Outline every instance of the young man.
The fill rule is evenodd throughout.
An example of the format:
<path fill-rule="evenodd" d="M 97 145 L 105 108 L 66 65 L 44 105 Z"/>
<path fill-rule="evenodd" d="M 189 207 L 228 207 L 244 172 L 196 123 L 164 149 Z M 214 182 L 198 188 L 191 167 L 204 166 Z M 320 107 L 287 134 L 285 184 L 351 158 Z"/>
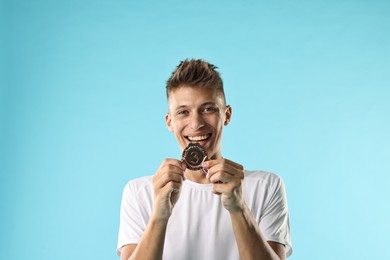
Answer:
<path fill-rule="evenodd" d="M 283 181 L 277 175 L 261 171 L 247 171 L 238 163 L 223 157 L 221 148 L 223 129 L 231 120 L 232 108 L 226 104 L 222 80 L 215 66 L 202 60 L 186 60 L 180 63 L 167 82 L 167 94 L 169 110 L 165 118 L 167 127 L 175 136 L 181 150 L 185 150 L 187 146 L 197 143 L 208 153 L 200 170 L 193 170 L 183 160 L 173 159 L 164 159 L 154 176 L 140 178 L 130 181 L 124 189 L 120 217 L 120 224 L 117 253 L 123 259 L 213 260 L 246 259 L 282 260 L 291 254 L 291 248 L 288 210 Z"/>

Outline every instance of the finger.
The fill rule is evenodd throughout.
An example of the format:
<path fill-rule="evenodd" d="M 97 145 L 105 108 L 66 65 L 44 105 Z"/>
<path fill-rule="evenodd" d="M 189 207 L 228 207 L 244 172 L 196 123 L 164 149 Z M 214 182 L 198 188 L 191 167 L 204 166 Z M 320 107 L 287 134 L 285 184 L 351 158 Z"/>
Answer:
<path fill-rule="evenodd" d="M 183 180 L 180 174 L 175 173 L 171 172 L 168 172 L 168 173 L 157 176 L 154 176 L 153 183 L 155 191 L 156 192 L 158 192 L 158 190 L 165 189 L 171 189 L 168 187 L 175 188 L 180 187 L 183 181 Z"/>
<path fill-rule="evenodd" d="M 167 159 L 165 160 L 164 160 L 157 172 L 153 177 L 153 184 L 155 188 L 160 189 L 165 186 L 168 182 L 172 181 L 174 182 L 181 183 L 184 179 L 185 181 L 184 172 L 177 160 L 173 160 Z"/>
<path fill-rule="evenodd" d="M 229 183 L 214 183 L 213 186 L 212 192 L 216 194 L 222 194 L 229 195 L 229 197 L 236 193 L 234 192 L 240 190 L 241 183 L 231 182 Z"/>
<path fill-rule="evenodd" d="M 212 193 L 213 191 L 213 193 L 218 195 L 230 193 L 231 190 L 230 185 L 221 183 L 213 183 Z"/>
<path fill-rule="evenodd" d="M 169 172 L 173 172 L 178 174 L 182 176 L 183 180 L 185 180 L 184 173 L 186 167 L 184 162 L 174 159 L 167 158 L 169 159 L 164 159 L 155 175 L 159 176 L 160 175 L 164 175 L 168 173 Z"/>
<path fill-rule="evenodd" d="M 162 189 L 163 189 L 167 192 L 179 191 L 181 188 L 181 181 L 180 183 L 171 181 L 167 183 L 166 184 Z"/>
<path fill-rule="evenodd" d="M 167 182 L 166 185 L 161 188 L 158 194 L 159 194 L 158 196 L 162 198 L 164 197 L 169 198 L 172 194 L 178 196 L 179 193 L 181 188 L 181 183 L 171 182 Z M 174 193 L 176 194 L 173 194 Z"/>
<path fill-rule="evenodd" d="M 222 185 L 217 183 L 215 183 L 214 185 L 213 183 L 212 192 L 217 195 L 221 195 L 222 194 L 224 190 Z"/>
<path fill-rule="evenodd" d="M 215 174 L 219 172 L 224 172 L 228 174 L 235 175 L 238 170 L 235 168 L 227 164 L 221 163 L 220 164 L 216 164 L 216 165 L 208 169 L 208 177 L 210 177 Z"/>
<path fill-rule="evenodd" d="M 226 175 L 231 175 L 232 178 L 236 178 L 240 179 L 244 178 L 244 171 L 236 168 L 231 165 L 223 163 L 221 163 L 214 166 L 209 169 L 207 175 L 205 176 L 211 180 L 212 177 L 217 174 L 220 175 L 219 178 L 226 178 L 224 179 L 219 179 L 223 182 L 229 181 L 230 179 L 230 177 Z"/>
<path fill-rule="evenodd" d="M 160 188 L 164 187 L 167 183 L 172 182 L 181 183 L 183 180 L 183 173 L 181 172 L 175 172 L 171 170 L 169 171 L 165 171 L 164 169 L 163 174 L 156 175 L 155 178 L 155 183 L 156 187 Z"/>
<path fill-rule="evenodd" d="M 219 158 L 219 159 L 205 161 L 202 165 L 205 169 L 209 169 L 216 165 L 220 164 L 224 164 L 229 165 L 233 167 L 238 169 L 243 170 L 244 168 L 242 165 L 227 159 L 223 158 Z"/>
<path fill-rule="evenodd" d="M 234 181 L 237 177 L 228 173 L 219 171 L 215 173 L 212 173 L 209 177 L 210 182 L 213 183 L 226 183 Z"/>
<path fill-rule="evenodd" d="M 166 165 L 173 165 L 179 168 L 183 171 L 186 169 L 186 164 L 183 162 L 179 160 L 170 158 L 165 158 L 167 159 L 164 159 L 160 166 L 160 168 L 161 168 Z"/>

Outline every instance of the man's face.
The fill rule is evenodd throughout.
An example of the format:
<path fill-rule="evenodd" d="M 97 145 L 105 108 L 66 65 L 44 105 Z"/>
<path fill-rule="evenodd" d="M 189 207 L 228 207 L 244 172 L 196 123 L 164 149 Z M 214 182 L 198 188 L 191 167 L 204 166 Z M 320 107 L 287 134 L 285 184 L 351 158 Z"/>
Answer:
<path fill-rule="evenodd" d="M 173 132 L 182 150 L 191 142 L 197 142 L 204 147 L 207 151 L 209 158 L 214 159 L 221 157 L 221 147 L 223 127 L 229 123 L 232 111 L 230 106 L 226 106 L 223 97 L 217 90 L 210 88 L 196 88 L 185 86 L 181 86 L 171 92 L 168 102 L 169 108 L 169 112 L 166 116 L 166 123 L 169 130 Z"/>

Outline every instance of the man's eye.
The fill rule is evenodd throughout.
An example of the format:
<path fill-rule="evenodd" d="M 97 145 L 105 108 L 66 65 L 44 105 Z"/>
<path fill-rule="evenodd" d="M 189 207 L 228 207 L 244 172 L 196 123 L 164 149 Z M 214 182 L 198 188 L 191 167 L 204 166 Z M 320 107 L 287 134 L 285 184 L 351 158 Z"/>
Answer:
<path fill-rule="evenodd" d="M 219 109 L 218 108 L 211 106 L 209 107 L 205 107 L 203 111 L 207 113 L 210 113 L 215 112 Z"/>
<path fill-rule="evenodd" d="M 178 115 L 183 116 L 188 114 L 188 111 L 184 110 L 180 110 L 182 111 L 178 111 L 177 114 Z"/>

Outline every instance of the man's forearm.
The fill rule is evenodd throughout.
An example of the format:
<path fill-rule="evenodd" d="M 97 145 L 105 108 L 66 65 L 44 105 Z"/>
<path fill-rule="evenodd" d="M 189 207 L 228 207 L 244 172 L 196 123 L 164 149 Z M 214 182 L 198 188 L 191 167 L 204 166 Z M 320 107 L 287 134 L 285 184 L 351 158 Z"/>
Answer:
<path fill-rule="evenodd" d="M 282 260 L 275 252 L 264 238 L 261 233 L 257 224 L 252 214 L 246 204 L 243 209 L 232 213 L 230 213 L 233 229 L 235 236 L 239 252 L 240 259 L 245 260 L 249 260 L 253 259 L 260 260 Z"/>
<path fill-rule="evenodd" d="M 165 237 L 167 226 L 168 220 L 164 220 L 153 218 L 151 218 L 145 231 L 142 237 L 140 242 L 129 259 L 130 260 L 144 260 L 142 259 L 148 260 L 152 259 L 157 260 L 162 259 L 164 244 Z"/>

